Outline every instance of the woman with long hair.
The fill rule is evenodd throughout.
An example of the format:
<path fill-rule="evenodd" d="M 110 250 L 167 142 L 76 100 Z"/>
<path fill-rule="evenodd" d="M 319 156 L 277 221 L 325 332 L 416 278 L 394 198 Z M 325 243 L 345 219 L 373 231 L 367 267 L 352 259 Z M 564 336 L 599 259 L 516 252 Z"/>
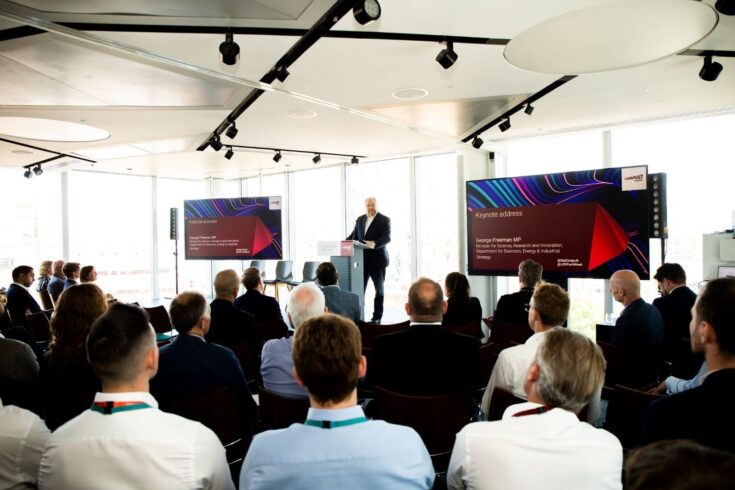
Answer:
<path fill-rule="evenodd" d="M 447 310 L 443 318 L 442 325 L 465 325 L 482 319 L 482 310 L 481 305 L 478 299 L 470 295 L 470 287 L 466 276 L 458 272 L 452 272 L 445 277 L 445 293 L 447 297 Z"/>

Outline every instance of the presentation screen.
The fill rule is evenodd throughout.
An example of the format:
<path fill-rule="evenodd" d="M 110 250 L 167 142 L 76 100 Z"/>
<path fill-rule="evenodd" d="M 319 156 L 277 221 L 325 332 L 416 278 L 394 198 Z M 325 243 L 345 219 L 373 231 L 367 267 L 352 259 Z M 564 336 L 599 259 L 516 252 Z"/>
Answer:
<path fill-rule="evenodd" d="M 218 259 L 222 260 L 261 259 L 282 259 L 281 204 L 281 196 L 192 200 L 184 201 L 185 259 Z"/>
<path fill-rule="evenodd" d="M 647 166 L 639 166 L 469 181 L 466 185 L 469 273 L 476 275 L 517 275 L 519 263 L 526 258 L 542 263 L 545 275 L 565 277 L 608 278 L 619 269 L 632 269 L 643 279 L 649 279 L 648 209 Z"/>

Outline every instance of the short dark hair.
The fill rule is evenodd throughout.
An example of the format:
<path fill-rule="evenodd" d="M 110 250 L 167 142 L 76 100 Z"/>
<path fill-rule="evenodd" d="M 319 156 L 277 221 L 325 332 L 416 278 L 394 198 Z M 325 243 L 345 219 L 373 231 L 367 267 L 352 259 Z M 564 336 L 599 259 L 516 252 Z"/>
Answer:
<path fill-rule="evenodd" d="M 532 298 L 534 308 L 539 315 L 541 322 L 545 325 L 561 326 L 567 319 L 570 307 L 570 299 L 568 293 L 558 285 L 541 281 L 536 286 Z"/>
<path fill-rule="evenodd" d="M 260 282 L 261 277 L 259 268 L 251 267 L 246 269 L 245 269 L 242 275 L 241 282 L 245 288 L 249 291 L 257 288 Z"/>
<path fill-rule="evenodd" d="M 316 277 L 319 284 L 323 286 L 327 286 L 337 284 L 339 279 L 339 275 L 334 265 L 330 262 L 322 262 L 318 267 L 316 273 Z"/>
<path fill-rule="evenodd" d="M 93 323 L 86 341 L 87 358 L 93 370 L 102 381 L 114 381 L 118 382 L 131 381 L 139 374 L 140 360 L 148 348 L 155 347 L 155 335 L 149 323 L 149 318 L 147 312 L 138 306 L 118 302 L 110 305 L 107 311 Z"/>
<path fill-rule="evenodd" d="M 80 271 L 80 264 L 77 262 L 66 262 L 63 267 L 62 270 L 63 274 L 68 277 L 72 277 L 75 273 Z"/>
<path fill-rule="evenodd" d="M 527 287 L 533 287 L 541 280 L 543 269 L 543 267 L 540 263 L 530 259 L 525 259 L 519 265 L 519 277 L 522 283 Z"/>
<path fill-rule="evenodd" d="M 172 301 L 169 308 L 169 315 L 173 326 L 180 334 L 184 334 L 190 331 L 200 320 L 204 315 L 206 311 L 207 303 L 203 295 L 197 292 L 188 291 L 178 294 Z"/>
<path fill-rule="evenodd" d="M 727 277 L 709 281 L 700 293 L 695 308 L 696 320 L 709 322 L 714 328 L 717 338 L 717 343 L 721 351 L 735 357 L 735 278 Z"/>
<path fill-rule="evenodd" d="M 360 333 L 357 327 L 349 320 L 335 314 L 325 314 L 318 317 L 310 319 L 296 329 L 292 347 L 292 357 L 296 371 L 312 397 L 319 403 L 330 401 L 336 403 L 346 400 L 357 386 L 362 347 Z"/>
<path fill-rule="evenodd" d="M 21 265 L 13 269 L 11 275 L 12 273 L 12 278 L 14 282 L 18 280 L 19 279 L 21 275 L 27 274 L 33 270 L 33 267 L 25 265 Z"/>
<path fill-rule="evenodd" d="M 83 267 L 82 267 L 80 271 L 80 281 L 84 283 L 84 282 L 88 282 L 89 276 L 94 269 L 94 265 L 87 265 Z"/>
<path fill-rule="evenodd" d="M 441 321 L 443 314 L 443 292 L 440 285 L 434 281 L 427 278 L 423 277 L 418 279 L 411 285 L 408 295 L 408 302 L 412 321 Z"/>
<path fill-rule="evenodd" d="M 686 274 L 682 266 L 676 263 L 663 263 L 657 270 L 654 276 L 655 281 L 662 282 L 665 278 L 676 284 L 686 283 Z"/>

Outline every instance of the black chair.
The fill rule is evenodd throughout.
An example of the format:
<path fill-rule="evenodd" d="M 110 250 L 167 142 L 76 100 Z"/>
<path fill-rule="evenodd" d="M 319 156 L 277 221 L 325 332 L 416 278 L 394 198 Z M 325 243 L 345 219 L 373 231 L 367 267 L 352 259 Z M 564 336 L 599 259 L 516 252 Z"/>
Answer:
<path fill-rule="evenodd" d="M 288 328 L 282 320 L 271 320 L 273 321 L 261 322 L 256 322 L 255 326 L 256 328 L 256 334 L 260 342 L 264 343 L 272 339 L 280 339 L 288 336 Z"/>
<path fill-rule="evenodd" d="M 242 342 L 230 347 L 238 359 L 245 375 L 250 391 L 254 392 L 257 387 L 261 385 L 262 382 L 260 372 L 260 358 L 253 353 L 249 345 L 244 342 Z"/>
<path fill-rule="evenodd" d="M 487 418 L 488 421 L 492 421 L 501 420 L 504 412 L 509 406 L 520 403 L 528 401 L 516 396 L 511 392 L 503 388 L 495 387 L 491 395 Z"/>
<path fill-rule="evenodd" d="M 378 324 L 361 321 L 358 322 L 358 327 L 360 331 L 362 340 L 362 345 L 364 349 L 372 349 L 372 342 L 374 338 L 380 335 L 401 331 L 408 329 L 411 321 L 407 320 L 406 321 L 394 324 Z"/>
<path fill-rule="evenodd" d="M 474 338 L 481 339 L 483 335 L 481 325 L 481 320 L 476 321 L 462 325 L 443 325 L 442 327 L 444 330 L 464 335 L 470 336 Z"/>
<path fill-rule="evenodd" d="M 316 282 L 316 271 L 321 262 L 315 261 L 308 261 L 304 263 L 302 274 L 302 281 L 289 281 L 288 286 L 290 290 L 293 287 L 297 286 L 302 283 L 309 282 Z"/>
<path fill-rule="evenodd" d="M 639 349 L 638 348 L 622 347 L 598 341 L 598 345 L 602 351 L 607 363 L 603 393 L 603 399 L 608 399 L 611 392 L 615 385 L 621 385 L 633 388 L 642 388 L 650 386 L 658 382 L 658 371 L 659 367 L 658 354 L 658 349 L 655 347 Z"/>
<path fill-rule="evenodd" d="M 47 315 L 42 310 L 41 312 L 26 314 L 27 321 L 29 330 L 35 342 L 47 342 L 51 340 L 50 324 Z"/>
<path fill-rule="evenodd" d="M 618 438 L 625 449 L 632 449 L 637 444 L 648 407 L 651 402 L 662 397 L 663 395 L 654 394 L 619 385 L 615 385 L 609 401 L 604 427 Z M 693 414 L 690 416 L 702 416 L 706 417 L 706 413 L 698 415 Z"/>
<path fill-rule="evenodd" d="M 144 309 L 149 315 L 151 325 L 152 325 L 156 333 L 167 333 L 171 332 L 173 328 L 167 311 L 165 307 L 161 305 L 153 307 L 144 307 Z"/>
<path fill-rule="evenodd" d="M 522 344 L 534 333 L 528 325 L 512 324 L 495 320 L 491 318 L 483 319 L 490 332 L 489 340 L 493 343 L 495 351 L 498 353 L 506 348 L 516 344 Z"/>
<path fill-rule="evenodd" d="M 294 423 L 303 423 L 306 419 L 310 404 L 308 399 L 303 399 L 287 398 L 276 394 L 268 390 L 262 386 L 258 386 L 260 425 L 263 430 L 279 429 L 288 427 Z"/>
<path fill-rule="evenodd" d="M 275 289 L 274 295 L 277 301 L 279 300 L 279 285 L 282 284 L 288 286 L 289 282 L 293 280 L 293 275 L 292 268 L 294 263 L 290 260 L 282 260 L 277 262 L 276 269 L 276 275 L 275 279 L 268 280 L 264 280 L 265 288 L 269 285 L 273 285 Z"/>
<path fill-rule="evenodd" d="M 494 367 L 498 358 L 498 353 L 496 352 L 492 343 L 487 343 L 489 344 L 482 345 L 479 350 L 480 370 L 478 377 L 478 387 L 475 396 L 476 400 L 481 400 L 490 378 Z"/>
<path fill-rule="evenodd" d="M 42 304 L 44 310 L 53 310 L 54 308 L 54 303 L 49 292 L 46 290 L 40 290 L 39 294 Z"/>

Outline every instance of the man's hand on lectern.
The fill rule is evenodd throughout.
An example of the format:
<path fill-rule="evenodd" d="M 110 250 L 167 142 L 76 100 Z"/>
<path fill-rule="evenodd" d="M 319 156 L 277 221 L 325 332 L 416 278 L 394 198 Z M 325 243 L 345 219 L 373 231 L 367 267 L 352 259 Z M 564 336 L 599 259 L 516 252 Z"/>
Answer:
<path fill-rule="evenodd" d="M 372 249 L 376 248 L 375 247 L 375 242 L 373 241 L 369 241 L 367 240 L 363 243 L 365 243 L 365 245 Z"/>

